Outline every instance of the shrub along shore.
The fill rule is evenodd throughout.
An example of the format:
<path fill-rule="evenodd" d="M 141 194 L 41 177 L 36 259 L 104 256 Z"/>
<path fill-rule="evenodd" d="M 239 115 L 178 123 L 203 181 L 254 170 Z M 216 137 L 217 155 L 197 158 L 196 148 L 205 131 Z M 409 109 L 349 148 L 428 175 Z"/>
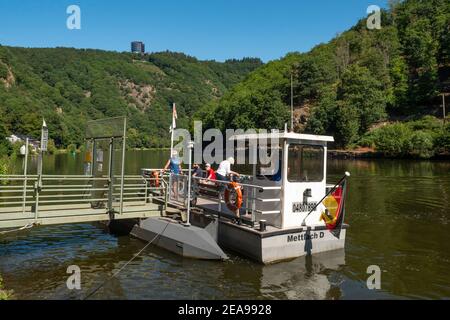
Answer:
<path fill-rule="evenodd" d="M 0 277 L 0 300 L 7 300 L 11 298 L 12 297 L 12 293 L 9 291 L 4 290 L 3 285 L 3 280 L 1 276 Z"/>

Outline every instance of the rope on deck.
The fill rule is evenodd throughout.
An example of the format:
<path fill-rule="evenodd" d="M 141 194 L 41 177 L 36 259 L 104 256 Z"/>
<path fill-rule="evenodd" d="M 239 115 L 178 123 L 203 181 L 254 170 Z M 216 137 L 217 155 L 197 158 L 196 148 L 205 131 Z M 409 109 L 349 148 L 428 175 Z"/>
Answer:
<path fill-rule="evenodd" d="M 138 252 L 128 261 L 117 271 L 112 275 L 109 277 L 99 286 L 84 298 L 83 297 L 83 301 L 88 299 L 92 296 L 99 290 L 110 280 L 114 278 L 127 266 L 133 261 L 151 244 L 160 236 L 163 234 L 167 227 L 171 222 L 172 221 L 168 221 L 163 230 L 157 234 L 156 234 L 154 238 L 152 239 Z"/>

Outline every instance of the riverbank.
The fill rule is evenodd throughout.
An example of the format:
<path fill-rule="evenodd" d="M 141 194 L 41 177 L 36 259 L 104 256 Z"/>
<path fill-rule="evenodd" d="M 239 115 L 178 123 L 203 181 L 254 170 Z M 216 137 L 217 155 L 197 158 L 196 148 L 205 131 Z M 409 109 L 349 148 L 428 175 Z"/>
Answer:
<path fill-rule="evenodd" d="M 393 156 L 389 156 L 381 152 L 375 150 L 371 148 L 356 148 L 358 149 L 349 150 L 345 149 L 341 150 L 338 149 L 334 150 L 328 150 L 328 154 L 331 159 L 339 159 L 343 160 L 358 159 L 406 159 L 413 160 L 411 159 L 430 160 L 450 160 L 450 153 L 443 153 L 434 155 L 428 158 L 422 158 L 415 156 L 411 155 Z"/>
<path fill-rule="evenodd" d="M 127 151 L 169 151 L 170 149 L 170 147 L 156 147 L 152 148 L 127 148 Z M 83 152 L 83 150 L 77 149 L 78 150 L 61 149 L 57 149 L 57 150 L 52 153 L 55 154 L 60 154 L 75 153 L 79 153 Z"/>
<path fill-rule="evenodd" d="M 330 158 L 335 159 L 353 159 L 374 158 L 383 158 L 384 156 L 383 154 L 372 149 L 368 148 L 360 148 L 362 149 L 348 150 L 328 150 L 328 154 Z"/>

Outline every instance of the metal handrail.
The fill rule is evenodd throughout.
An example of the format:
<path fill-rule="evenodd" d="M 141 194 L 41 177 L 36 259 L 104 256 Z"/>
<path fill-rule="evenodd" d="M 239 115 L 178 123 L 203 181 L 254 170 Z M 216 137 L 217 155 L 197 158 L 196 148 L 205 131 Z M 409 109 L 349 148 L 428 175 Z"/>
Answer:
<path fill-rule="evenodd" d="M 239 182 L 239 185 L 243 187 L 246 187 L 258 189 L 263 191 L 268 190 L 280 190 L 283 188 L 280 186 L 262 186 L 247 184 Z M 210 181 L 216 183 L 227 185 L 231 182 L 229 181 L 215 180 L 211 179 L 196 177 L 191 177 L 194 179 L 206 181 Z"/>
<path fill-rule="evenodd" d="M 39 205 L 66 204 L 101 202 L 107 202 L 109 198 L 102 196 L 93 198 L 93 192 L 102 192 L 103 196 L 107 192 L 111 192 L 110 186 L 111 180 L 107 175 L 99 177 L 79 175 L 1 175 L 0 180 L 13 185 L 0 185 L 0 207 L 5 208 L 2 214 L 12 213 L 16 209 L 16 205 L 22 205 L 23 209 L 23 214 L 35 213 L 35 219 L 39 219 Z M 121 196 L 122 201 L 141 200 L 147 203 L 149 190 L 162 190 L 160 197 L 166 204 L 164 191 L 167 185 L 162 179 L 160 187 L 152 187 L 147 184 L 151 179 L 138 175 L 129 175 L 122 177 L 113 177 L 114 181 L 123 181 L 123 191 L 111 193 L 118 201 L 118 196 Z M 95 187 L 93 181 L 104 182 L 104 187 Z M 120 190 L 120 186 L 113 184 L 114 190 Z M 87 184 L 79 184 L 84 180 Z M 16 201 L 16 199 L 21 199 L 21 201 Z M 42 183 L 47 181 L 49 184 Z"/>
<path fill-rule="evenodd" d="M 280 214 L 282 209 L 266 211 L 257 209 L 254 202 L 264 202 L 281 203 L 281 199 L 268 199 L 258 198 L 255 194 L 256 191 L 262 192 L 268 190 L 282 190 L 282 186 L 267 186 L 255 185 L 247 183 L 243 183 L 239 182 L 239 185 L 248 192 L 244 192 L 244 201 L 241 209 L 251 214 L 251 221 L 255 223 L 255 213 L 264 214 Z M 216 190 L 200 183 L 196 184 L 193 190 L 198 196 L 198 191 L 206 191 L 210 193 L 202 193 L 200 197 L 211 199 L 218 202 L 219 208 L 218 210 L 221 211 L 222 205 L 224 202 L 220 188 L 222 186 L 229 185 L 230 181 L 215 180 L 202 177 L 192 177 L 193 180 L 199 182 L 211 182 L 213 187 L 219 187 L 218 190 Z M 183 194 L 178 194 L 177 201 L 186 201 L 187 196 Z M 187 178 L 187 176 L 183 174 L 171 174 L 171 176 Z"/>

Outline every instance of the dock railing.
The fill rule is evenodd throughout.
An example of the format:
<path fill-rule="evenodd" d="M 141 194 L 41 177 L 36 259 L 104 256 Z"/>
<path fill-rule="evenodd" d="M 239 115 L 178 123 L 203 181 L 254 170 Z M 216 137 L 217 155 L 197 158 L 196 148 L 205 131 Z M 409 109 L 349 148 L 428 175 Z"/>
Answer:
<path fill-rule="evenodd" d="M 137 175 L 125 175 L 122 182 L 122 177 L 118 176 L 111 178 L 107 176 L 98 177 L 78 175 L 0 175 L 0 229 L 20 225 L 20 221 L 30 223 L 40 224 L 43 219 L 54 219 L 51 221 L 58 224 L 58 218 L 63 224 L 71 216 L 78 216 L 78 221 L 83 222 L 82 216 L 92 216 L 85 220 L 94 221 L 94 216 L 104 220 L 122 215 L 126 216 L 132 213 L 137 216 L 136 212 L 150 208 L 147 204 L 152 203 L 154 199 L 159 199 L 166 205 L 165 192 L 167 185 L 163 180 L 159 187 L 152 187 L 150 181 L 153 179 Z"/>

